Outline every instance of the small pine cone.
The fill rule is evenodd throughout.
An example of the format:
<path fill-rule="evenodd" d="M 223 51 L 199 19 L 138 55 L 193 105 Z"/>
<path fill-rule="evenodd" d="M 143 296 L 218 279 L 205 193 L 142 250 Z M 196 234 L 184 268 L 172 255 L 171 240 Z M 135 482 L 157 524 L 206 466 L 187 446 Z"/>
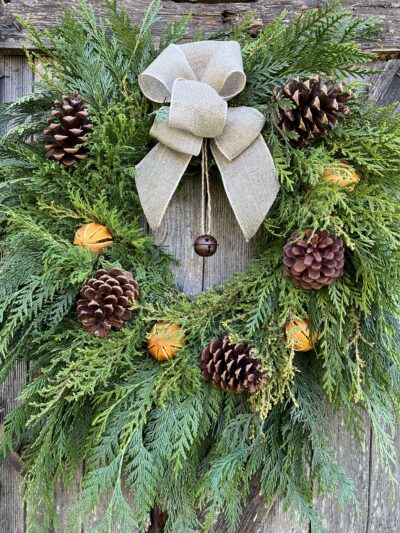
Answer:
<path fill-rule="evenodd" d="M 102 269 L 98 270 L 94 278 L 89 279 L 82 288 L 81 293 L 82 298 L 78 300 L 77 305 L 78 316 L 87 331 L 92 332 L 97 336 L 102 338 L 106 338 L 110 332 L 111 328 L 118 329 L 123 326 L 125 321 L 129 320 L 133 314 L 129 307 L 133 302 L 139 299 L 139 287 L 137 282 L 133 278 L 132 273 L 115 268 L 109 271 Z"/>
<path fill-rule="evenodd" d="M 298 145 L 303 145 L 316 138 L 324 136 L 327 130 L 336 127 L 339 119 L 350 114 L 350 110 L 347 104 L 351 97 L 351 91 L 346 91 L 343 84 L 328 79 L 324 80 L 317 75 L 304 81 L 297 77 L 289 82 L 283 87 L 274 90 L 274 96 L 278 104 L 288 99 L 296 106 L 291 109 L 280 109 L 277 120 L 278 126 L 283 132 L 295 132 L 300 136 L 292 142 Z"/>
<path fill-rule="evenodd" d="M 261 370 L 261 365 L 259 361 L 253 357 L 252 352 L 253 347 L 251 345 L 239 344 L 231 344 L 228 336 L 224 336 L 221 340 L 214 340 L 209 347 L 205 348 L 202 353 L 199 362 L 203 377 L 207 380 L 212 380 L 219 387 L 226 391 L 240 393 L 244 391 L 251 393 L 255 392 L 265 382 L 265 376 Z"/>
<path fill-rule="evenodd" d="M 74 165 L 87 157 L 87 149 L 79 145 L 86 140 L 84 136 L 93 129 L 87 109 L 89 105 L 80 98 L 76 90 L 71 97 L 63 96 L 63 100 L 55 100 L 54 105 L 51 111 L 53 118 L 48 118 L 48 128 L 43 132 L 48 139 L 45 145 L 46 155 L 49 158 L 62 163 L 64 166 L 69 167 Z"/>
<path fill-rule="evenodd" d="M 310 229 L 307 230 L 302 238 L 297 231 L 291 236 L 284 247 L 284 254 L 283 261 L 285 273 L 292 278 L 295 284 L 305 289 L 320 289 L 325 286 L 332 285 L 337 279 L 343 275 L 345 262 L 344 255 L 345 250 L 343 241 L 326 230 L 314 232 Z"/>

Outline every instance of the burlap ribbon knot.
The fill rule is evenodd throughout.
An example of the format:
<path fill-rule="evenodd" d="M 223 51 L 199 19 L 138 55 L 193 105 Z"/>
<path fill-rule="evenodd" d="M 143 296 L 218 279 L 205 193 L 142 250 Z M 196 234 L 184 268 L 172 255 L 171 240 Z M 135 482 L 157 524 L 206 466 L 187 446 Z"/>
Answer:
<path fill-rule="evenodd" d="M 154 102 L 161 103 L 171 102 L 169 107 L 163 107 L 155 121 L 150 132 L 159 142 L 137 166 L 136 182 L 140 200 L 150 227 L 156 228 L 160 225 L 166 209 L 192 157 L 200 154 L 204 138 L 209 138 L 211 151 L 219 169 L 228 198 L 240 226 L 247 240 L 255 234 L 270 208 L 277 195 L 279 188 L 272 156 L 260 133 L 265 123 L 264 115 L 250 107 L 228 107 L 227 102 L 243 90 L 246 83 L 239 43 L 232 41 L 204 41 L 178 45 L 170 44 L 139 77 L 139 85 L 145 96 Z"/>

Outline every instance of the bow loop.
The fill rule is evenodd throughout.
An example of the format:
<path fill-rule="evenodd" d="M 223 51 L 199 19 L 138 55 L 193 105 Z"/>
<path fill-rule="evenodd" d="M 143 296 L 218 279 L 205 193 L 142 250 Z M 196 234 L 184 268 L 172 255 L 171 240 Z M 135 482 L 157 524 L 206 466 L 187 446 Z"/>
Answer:
<path fill-rule="evenodd" d="M 275 199 L 279 189 L 272 157 L 264 140 L 260 134 L 265 122 L 264 116 L 257 110 L 247 107 L 228 108 L 227 102 L 242 91 L 246 83 L 239 42 L 204 41 L 168 46 L 139 77 L 139 85 L 146 97 L 157 103 L 171 102 L 171 106 L 162 108 L 163 119 L 157 117 L 150 132 L 159 142 L 136 167 L 136 185 L 146 218 L 152 228 L 158 228 L 166 209 L 193 155 L 200 154 L 204 138 L 212 139 L 210 146 L 217 165 L 229 200 L 246 239 L 250 239 L 256 232 Z"/>
<path fill-rule="evenodd" d="M 224 157 L 230 161 L 234 160 L 254 142 L 260 134 L 265 124 L 265 118 L 258 110 L 248 107 L 228 108 L 226 124 L 222 133 L 214 139 L 216 147 L 220 150 Z"/>
<path fill-rule="evenodd" d="M 179 46 L 173 45 L 169 45 L 147 68 L 138 78 L 139 85 L 144 95 L 153 102 L 160 103 L 170 102 L 173 85 L 176 79 L 197 80 L 196 76 Z"/>

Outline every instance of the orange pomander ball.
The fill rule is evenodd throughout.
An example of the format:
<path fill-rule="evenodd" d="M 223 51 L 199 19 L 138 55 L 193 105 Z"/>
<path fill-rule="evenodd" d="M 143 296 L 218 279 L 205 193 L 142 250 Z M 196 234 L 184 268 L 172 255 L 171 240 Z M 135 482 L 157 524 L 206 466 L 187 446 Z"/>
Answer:
<path fill-rule="evenodd" d="M 349 191 L 353 191 L 356 184 L 359 182 L 360 178 L 358 174 L 351 168 L 349 164 L 345 162 L 339 163 L 340 170 L 328 169 L 328 168 L 323 171 L 322 178 L 325 180 L 341 187 L 347 187 Z"/>
<path fill-rule="evenodd" d="M 311 334 L 308 320 L 290 320 L 286 325 L 285 329 L 287 341 L 290 347 L 296 351 L 305 352 L 312 350 L 315 346 L 318 338 L 318 334 Z"/>
<path fill-rule="evenodd" d="M 108 229 L 104 226 L 97 223 L 90 223 L 83 226 L 76 231 L 75 237 L 73 243 L 82 247 L 90 249 L 95 252 L 101 252 L 101 250 L 109 246 L 113 243 L 111 234 Z"/>
<path fill-rule="evenodd" d="M 176 353 L 184 347 L 184 332 L 177 324 L 157 323 L 151 327 L 149 334 L 151 335 L 148 341 L 147 345 L 150 355 L 158 361 L 163 361 L 171 359 L 175 356 Z"/>

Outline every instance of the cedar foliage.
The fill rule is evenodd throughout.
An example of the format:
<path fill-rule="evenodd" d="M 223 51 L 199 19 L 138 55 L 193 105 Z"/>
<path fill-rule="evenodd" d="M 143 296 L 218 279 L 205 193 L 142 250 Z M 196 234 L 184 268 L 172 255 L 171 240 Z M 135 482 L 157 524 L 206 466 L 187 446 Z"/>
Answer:
<path fill-rule="evenodd" d="M 342 468 L 332 460 L 326 400 L 344 413 L 350 431 L 362 436 L 362 411 L 369 414 L 382 461 L 390 467 L 395 460 L 392 432 L 398 412 L 399 362 L 397 349 L 399 280 L 398 198 L 400 159 L 400 121 L 391 108 L 377 108 L 367 101 L 361 84 L 353 83 L 358 96 L 351 104 L 351 116 L 322 140 L 298 150 L 272 121 L 273 89 L 296 76 L 362 77 L 368 74 L 370 57 L 362 51 L 358 41 L 375 37 L 376 21 L 355 19 L 337 1 L 296 16 L 284 25 L 285 12 L 253 40 L 245 31 L 249 19 L 230 31 L 213 37 L 237 39 L 241 43 L 248 82 L 245 90 L 231 104 L 255 106 L 268 116 L 264 136 L 272 152 L 283 189 L 265 221 L 258 259 L 220 288 L 192 298 L 178 291 L 169 268 L 172 260 L 141 228 L 142 213 L 134 185 L 135 164 L 149 151 L 153 107 L 140 93 L 136 77 L 165 46 L 184 37 L 188 19 L 176 21 L 165 29 L 156 50 L 150 31 L 158 16 L 160 1 L 153 0 L 142 26 L 132 25 L 126 13 L 109 1 L 106 21 L 96 20 L 91 7 L 82 2 L 78 9 L 65 12 L 59 28 L 39 34 L 29 22 L 23 23 L 35 48 L 29 58 L 42 61 L 42 80 L 35 85 L 37 91 L 1 108 L 0 188 L 3 259 L 0 274 L 0 377 L 4 381 L 16 361 L 29 362 L 29 381 L 21 395 L 21 405 L 8 415 L 1 450 L 3 456 L 22 445 L 25 464 L 24 496 L 30 505 L 30 530 L 46 531 L 49 526 L 57 527 L 54 486 L 56 480 L 71 483 L 82 460 L 86 464 L 80 497 L 71 514 L 71 528 L 86 521 L 101 498 L 107 502 L 106 511 L 94 531 L 108 531 L 116 522 L 125 532 L 135 525 L 144 532 L 151 508 L 157 503 L 168 512 L 167 532 L 209 531 L 217 513 L 223 510 L 229 531 L 235 531 L 252 478 L 258 476 L 266 502 L 277 496 L 316 531 L 322 530 L 320 517 L 312 506 L 313 490 L 334 491 L 341 503 L 355 503 L 354 486 Z M 134 319 L 107 339 L 99 339 L 84 331 L 76 318 L 75 305 L 82 283 L 98 269 L 116 267 L 132 271 L 141 288 L 141 305 Z M 347 245 L 345 275 L 332 286 L 315 292 L 298 289 L 282 272 L 282 247 L 294 230 L 329 229 Z M 254 344 L 268 378 L 266 386 L 252 397 L 223 393 L 202 380 L 197 362 L 202 348 L 224 331 L 234 340 Z M 95 128 L 87 147 L 90 156 L 71 172 L 44 157 L 43 129 L 54 98 L 76 90 L 88 101 Z M 146 332 L 154 321 L 178 323 L 186 333 L 186 347 L 170 362 L 158 364 L 146 353 Z M 286 345 L 283 330 L 287 319 L 307 316 L 320 337 L 315 352 L 296 355 Z M 109 227 L 115 244 L 99 256 L 71 244 L 76 227 L 93 220 Z M 319 179 L 324 168 L 336 166 L 338 160 L 346 160 L 362 177 L 353 194 Z M 203 509 L 201 524 L 196 509 Z"/>

